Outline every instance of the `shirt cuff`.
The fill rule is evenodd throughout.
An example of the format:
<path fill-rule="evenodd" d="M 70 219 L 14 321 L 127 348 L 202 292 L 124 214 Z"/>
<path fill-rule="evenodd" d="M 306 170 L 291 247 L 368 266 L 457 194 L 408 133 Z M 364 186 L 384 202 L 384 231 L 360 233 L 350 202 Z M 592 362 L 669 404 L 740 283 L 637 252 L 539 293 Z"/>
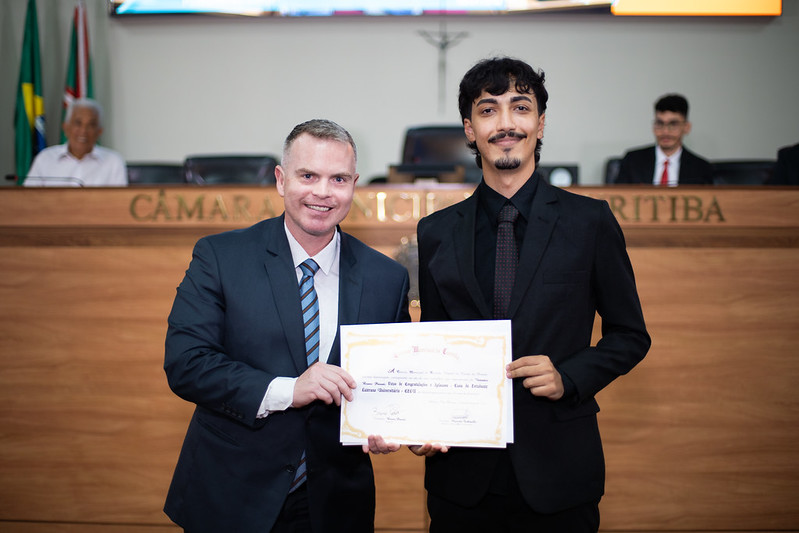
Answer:
<path fill-rule="evenodd" d="M 256 418 L 265 418 L 272 412 L 279 411 L 283 411 L 289 408 L 293 401 L 293 396 L 294 388 L 297 378 L 281 377 L 277 377 L 272 380 L 267 389 Z"/>

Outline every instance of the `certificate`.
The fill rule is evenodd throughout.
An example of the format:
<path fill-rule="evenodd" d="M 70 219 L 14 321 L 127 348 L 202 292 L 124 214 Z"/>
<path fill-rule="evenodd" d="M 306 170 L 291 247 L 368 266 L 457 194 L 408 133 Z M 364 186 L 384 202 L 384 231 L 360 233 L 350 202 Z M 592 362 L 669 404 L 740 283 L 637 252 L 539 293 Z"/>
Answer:
<path fill-rule="evenodd" d="M 380 435 L 388 442 L 403 444 L 439 443 L 449 446 L 504 448 L 513 438 L 511 381 L 506 376 L 505 366 L 512 360 L 511 327 L 509 320 L 480 321 L 427 322 L 341 326 L 341 365 L 357 382 L 352 401 L 343 400 L 341 412 L 340 439 L 344 445 L 365 444 L 369 435 Z"/>

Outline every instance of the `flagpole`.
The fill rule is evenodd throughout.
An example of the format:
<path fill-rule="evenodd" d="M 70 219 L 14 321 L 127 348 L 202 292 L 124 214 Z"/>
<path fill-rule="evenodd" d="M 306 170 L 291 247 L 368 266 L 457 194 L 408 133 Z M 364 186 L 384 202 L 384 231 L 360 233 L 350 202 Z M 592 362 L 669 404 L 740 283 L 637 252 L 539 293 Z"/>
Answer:
<path fill-rule="evenodd" d="M 62 123 L 66 117 L 66 111 L 74 100 L 84 98 L 93 98 L 93 87 L 91 67 L 89 38 L 86 6 L 84 0 L 78 0 L 75 5 L 70 42 L 70 47 L 63 100 Z M 65 133 L 61 132 L 61 143 L 66 142 Z"/>

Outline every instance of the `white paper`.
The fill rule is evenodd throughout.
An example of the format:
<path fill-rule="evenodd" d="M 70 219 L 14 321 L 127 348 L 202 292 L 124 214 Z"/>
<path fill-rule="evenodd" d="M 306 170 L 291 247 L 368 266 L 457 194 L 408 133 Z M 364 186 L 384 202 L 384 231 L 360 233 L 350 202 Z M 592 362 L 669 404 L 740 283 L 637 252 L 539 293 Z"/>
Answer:
<path fill-rule="evenodd" d="M 369 435 L 381 435 L 386 442 L 402 444 L 440 443 L 449 446 L 494 447 L 500 448 L 513 441 L 512 387 L 504 369 L 512 360 L 511 327 L 509 320 L 486 321 L 418 322 L 391 324 L 354 325 L 341 327 L 341 365 L 355 380 L 357 385 L 351 402 L 344 400 L 342 404 L 340 437 L 341 443 L 350 445 L 366 443 Z"/>

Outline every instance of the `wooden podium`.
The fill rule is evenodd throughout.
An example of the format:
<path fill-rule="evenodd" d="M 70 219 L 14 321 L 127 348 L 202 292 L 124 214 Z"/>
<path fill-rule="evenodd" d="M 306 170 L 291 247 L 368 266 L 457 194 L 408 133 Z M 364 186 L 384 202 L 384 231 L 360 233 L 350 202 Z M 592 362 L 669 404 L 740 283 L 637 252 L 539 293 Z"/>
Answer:
<path fill-rule="evenodd" d="M 282 201 L 274 188 L 240 187 L 209 188 L 176 186 L 87 189 L 0 189 L 0 358 L 0 531 L 17 533 L 64 532 L 161 533 L 177 531 L 161 510 L 192 408 L 170 392 L 162 368 L 166 318 L 196 241 L 202 235 L 245 226 L 282 212 Z M 600 421 L 607 461 L 606 495 L 601 504 L 603 531 L 799 531 L 799 315 L 799 188 L 625 188 L 573 188 L 573 192 L 607 200 L 624 229 L 653 346 L 645 361 L 600 394 Z M 415 275 L 414 234 L 418 218 L 470 195 L 472 185 L 361 187 L 343 228 L 386 254 L 400 258 Z M 399 453 L 374 458 L 378 495 L 376 527 L 379 532 L 419 532 L 427 530 L 422 461 L 403 448 Z M 418 317 L 418 301 L 411 310 Z"/>

